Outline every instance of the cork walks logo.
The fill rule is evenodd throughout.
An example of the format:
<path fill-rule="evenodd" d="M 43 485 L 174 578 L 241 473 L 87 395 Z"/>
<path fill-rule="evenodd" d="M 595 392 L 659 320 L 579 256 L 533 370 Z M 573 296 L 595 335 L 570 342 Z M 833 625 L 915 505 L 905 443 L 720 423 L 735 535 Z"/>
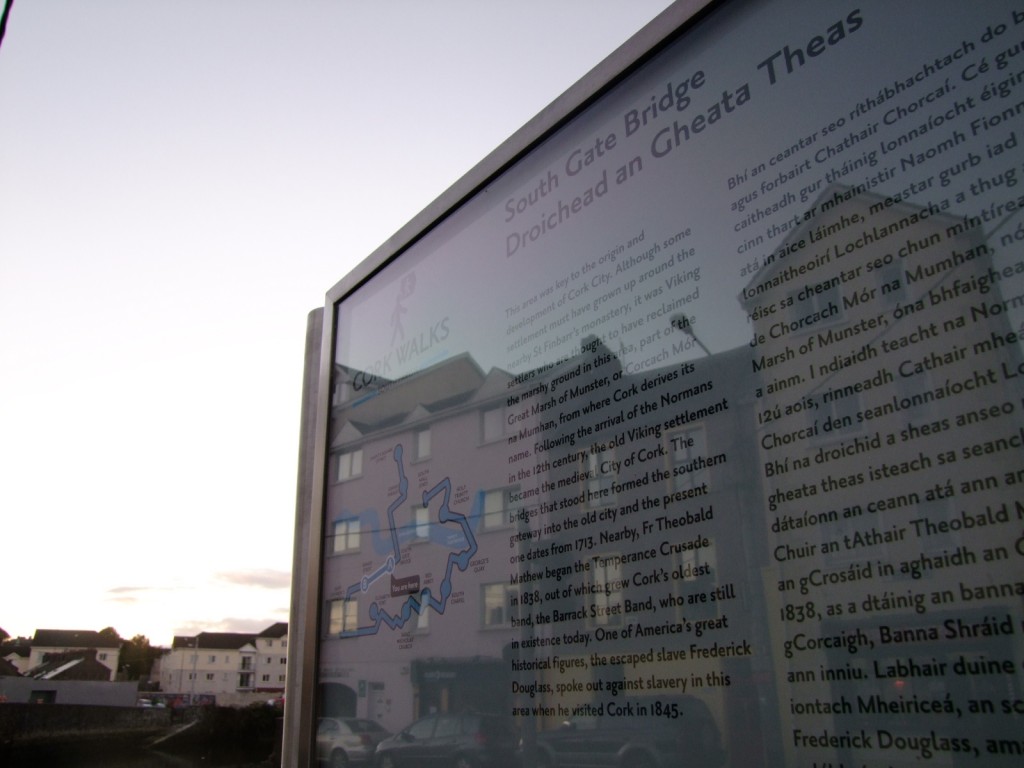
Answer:
<path fill-rule="evenodd" d="M 416 276 L 415 272 L 410 272 L 402 278 L 400 288 L 391 317 L 392 332 L 391 343 L 393 348 L 396 342 L 405 340 L 405 333 L 402 321 L 402 316 L 408 312 L 403 303 L 412 297 L 415 291 L 416 283 Z"/>
<path fill-rule="evenodd" d="M 409 305 L 412 304 L 417 285 L 416 272 L 408 272 L 401 280 L 391 316 L 391 348 L 386 359 L 393 357 L 398 364 L 411 363 L 443 341 L 447 339 L 449 334 L 449 317 L 446 316 L 425 326 L 414 327 L 408 334 L 404 317 L 409 313 Z"/>
<path fill-rule="evenodd" d="M 416 324 L 409 319 L 417 317 L 416 308 L 422 305 L 417 294 L 417 277 L 415 272 L 408 272 L 400 280 L 390 315 L 390 339 L 386 353 L 374 360 L 368 368 L 356 376 L 354 387 L 356 391 L 382 384 L 382 379 L 392 380 L 408 373 L 397 369 L 401 366 L 421 363 L 420 358 L 428 352 L 439 354 L 443 351 L 438 346 L 449 337 L 449 316 L 423 324 Z"/>

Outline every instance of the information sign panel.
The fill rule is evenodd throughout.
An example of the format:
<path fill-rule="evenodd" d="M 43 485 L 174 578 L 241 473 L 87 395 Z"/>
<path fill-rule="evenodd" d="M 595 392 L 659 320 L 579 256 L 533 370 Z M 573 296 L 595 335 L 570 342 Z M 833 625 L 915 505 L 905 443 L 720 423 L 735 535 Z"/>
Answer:
<path fill-rule="evenodd" d="M 1024 221 L 1018 175 L 1024 171 L 1024 8 L 1017 2 L 861 2 L 726 2 L 708 13 L 451 210 L 362 282 L 344 283 L 330 296 L 330 391 L 324 394 L 323 493 L 316 691 L 318 715 L 367 717 L 395 733 L 431 717 L 376 748 L 378 756 L 402 764 L 483 754 L 534 766 L 1018 764 L 1024 751 L 1024 568 Z"/>

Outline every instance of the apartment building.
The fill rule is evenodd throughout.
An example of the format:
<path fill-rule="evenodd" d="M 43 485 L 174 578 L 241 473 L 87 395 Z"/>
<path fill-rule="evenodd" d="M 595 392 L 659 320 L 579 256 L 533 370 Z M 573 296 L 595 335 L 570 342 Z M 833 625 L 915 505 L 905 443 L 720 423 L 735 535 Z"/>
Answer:
<path fill-rule="evenodd" d="M 191 698 L 214 695 L 219 703 L 230 703 L 267 698 L 267 694 L 283 694 L 287 659 L 287 624 L 282 622 L 272 625 L 259 633 L 202 632 L 194 636 L 175 636 L 170 650 L 160 661 L 158 674 L 153 677 L 159 681 L 161 691 L 174 694 L 186 694 Z"/>

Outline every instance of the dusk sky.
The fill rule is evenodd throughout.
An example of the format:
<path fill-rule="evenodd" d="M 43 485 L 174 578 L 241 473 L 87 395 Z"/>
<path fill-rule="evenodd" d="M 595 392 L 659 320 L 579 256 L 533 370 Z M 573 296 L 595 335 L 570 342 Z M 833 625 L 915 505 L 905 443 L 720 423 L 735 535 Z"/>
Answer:
<path fill-rule="evenodd" d="M 315 1 L 286 4 L 257 0 L 21 0 L 15 3 L 0 54 L 0 566 L 0 627 L 16 637 L 43 628 L 115 630 L 167 646 L 174 635 L 210 631 L 257 631 L 288 616 L 305 318 L 339 279 L 464 173 L 669 4 L 667 0 Z"/>

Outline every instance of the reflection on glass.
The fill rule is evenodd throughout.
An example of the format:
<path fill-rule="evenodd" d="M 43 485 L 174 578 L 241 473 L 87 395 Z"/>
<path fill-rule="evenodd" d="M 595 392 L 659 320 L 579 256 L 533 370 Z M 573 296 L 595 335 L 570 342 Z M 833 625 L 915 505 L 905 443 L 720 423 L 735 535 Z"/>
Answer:
<path fill-rule="evenodd" d="M 386 754 L 401 765 L 401 743 L 433 739 L 437 716 L 484 718 L 460 725 L 529 765 L 707 765 L 1012 764 L 1020 755 L 1022 540 L 1024 271 L 1016 169 L 1021 164 L 1016 79 L 995 67 L 1016 12 L 995 2 L 978 18 L 959 7 L 864 5 L 852 12 L 733 3 L 691 39 L 716 43 L 670 48 L 492 188 L 490 202 L 474 201 L 337 308 L 326 520 L 322 589 L 326 599 L 319 663 L 322 715 L 369 717 L 400 733 Z M 493 256 L 495 203 L 509 226 L 520 226 L 517 255 Z M 702 89 L 735 92 L 747 77 L 749 100 L 715 109 Z M 936 28 L 910 47 L 897 31 L 921 16 Z M 686 79 L 686 107 L 652 109 Z M 620 121 L 638 103 L 652 111 L 626 135 Z M 672 139 L 672 155 L 643 149 Z M 589 158 L 573 175 L 565 158 Z"/>

